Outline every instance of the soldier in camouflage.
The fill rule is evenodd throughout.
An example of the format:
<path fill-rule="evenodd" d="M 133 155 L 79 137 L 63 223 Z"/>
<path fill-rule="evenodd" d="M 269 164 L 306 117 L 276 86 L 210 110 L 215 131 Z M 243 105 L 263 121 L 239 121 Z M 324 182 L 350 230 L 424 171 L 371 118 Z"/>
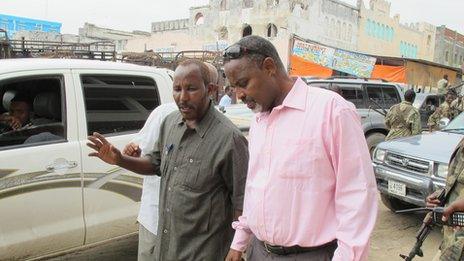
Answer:
<path fill-rule="evenodd" d="M 450 212 L 459 211 L 464 211 L 463 209 L 459 209 L 460 203 L 459 201 L 464 197 L 464 148 L 464 140 L 463 138 L 456 148 L 451 158 L 446 183 L 445 212 L 448 216 Z M 449 261 L 456 261 L 463 260 L 464 240 L 464 227 L 455 228 L 444 226 L 443 228 L 444 236 L 440 247 L 441 251 L 438 252 L 436 257 L 432 260 Z M 432 207 L 438 206 L 441 203 L 436 199 L 439 191 L 427 197 L 427 206 Z"/>
<path fill-rule="evenodd" d="M 407 90 L 404 96 L 406 100 L 402 102 L 391 107 L 390 111 L 386 114 L 385 124 L 390 130 L 385 140 L 391 140 L 396 138 L 409 136 L 416 135 L 421 133 L 421 127 L 420 116 L 419 111 L 411 105 L 415 98 L 415 92 L 412 90 Z"/>
<path fill-rule="evenodd" d="M 447 119 L 452 120 L 455 116 L 455 109 L 453 109 L 451 105 L 455 99 L 456 97 L 455 93 L 452 91 L 448 91 L 445 98 L 445 102 L 443 102 L 437 110 L 429 117 L 427 125 L 428 125 L 430 133 L 431 132 L 439 129 L 439 123 L 440 119 L 445 118 L 449 118 Z"/>
<path fill-rule="evenodd" d="M 457 117 L 458 115 L 464 111 L 464 95 L 463 97 L 459 97 L 454 100 L 451 104 L 451 108 L 453 116 L 453 118 Z"/>

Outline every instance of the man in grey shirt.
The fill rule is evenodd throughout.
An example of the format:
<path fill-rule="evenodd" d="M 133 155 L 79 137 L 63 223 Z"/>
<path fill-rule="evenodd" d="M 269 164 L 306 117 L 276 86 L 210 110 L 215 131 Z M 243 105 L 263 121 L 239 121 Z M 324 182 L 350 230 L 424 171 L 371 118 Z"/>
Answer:
<path fill-rule="evenodd" d="M 155 249 L 157 260 L 223 260 L 229 249 L 233 234 L 230 222 L 241 214 L 248 161 L 247 141 L 239 130 L 224 116 L 214 108 L 208 96 L 212 89 L 208 68 L 201 61 L 187 60 L 178 66 L 174 76 L 173 95 L 179 110 L 169 115 L 161 126 L 159 139 L 152 154 L 141 158 L 137 158 L 124 155 L 107 141 L 103 136 L 97 133 L 89 137 L 88 146 L 96 151 L 88 155 L 98 157 L 107 163 L 117 165 L 140 174 L 161 176 L 158 241 Z"/>

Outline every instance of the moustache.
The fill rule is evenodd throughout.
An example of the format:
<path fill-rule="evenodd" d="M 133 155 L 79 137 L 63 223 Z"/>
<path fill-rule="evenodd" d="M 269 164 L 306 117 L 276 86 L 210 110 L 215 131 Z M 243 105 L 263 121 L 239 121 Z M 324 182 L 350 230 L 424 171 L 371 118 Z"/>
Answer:
<path fill-rule="evenodd" d="M 178 107 L 181 109 L 194 109 L 195 107 L 195 106 L 189 103 L 182 102 L 178 104 Z"/>

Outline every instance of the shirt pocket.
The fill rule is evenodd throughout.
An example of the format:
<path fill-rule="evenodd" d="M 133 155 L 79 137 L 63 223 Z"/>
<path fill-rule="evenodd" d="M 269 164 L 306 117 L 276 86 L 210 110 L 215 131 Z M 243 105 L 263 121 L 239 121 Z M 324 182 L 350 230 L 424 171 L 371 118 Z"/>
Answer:
<path fill-rule="evenodd" d="M 204 190 L 207 186 L 208 179 L 209 175 L 207 171 L 201 169 L 202 161 L 200 160 L 189 156 L 183 166 L 183 174 L 184 172 L 183 178 L 182 185 L 192 190 L 196 191 L 200 191 Z"/>
<path fill-rule="evenodd" d="M 311 179 L 321 171 L 321 165 L 323 158 L 323 151 L 320 142 L 314 138 L 310 138 L 308 139 L 288 139 L 284 141 L 286 149 L 279 153 L 282 157 L 282 159 L 279 173 L 280 177 L 287 179 Z"/>

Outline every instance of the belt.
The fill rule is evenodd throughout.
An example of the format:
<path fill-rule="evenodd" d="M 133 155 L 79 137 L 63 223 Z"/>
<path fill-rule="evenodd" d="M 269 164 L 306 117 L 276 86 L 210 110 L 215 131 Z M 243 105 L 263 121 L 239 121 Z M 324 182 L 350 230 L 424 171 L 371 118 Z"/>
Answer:
<path fill-rule="evenodd" d="M 271 245 L 266 243 L 267 242 L 260 241 L 258 240 L 264 247 L 267 252 L 270 253 L 283 256 L 293 254 L 305 253 L 328 248 L 333 248 L 334 251 L 337 246 L 337 240 L 334 240 L 325 244 L 319 246 L 311 247 L 302 247 L 297 245 L 288 247 Z"/>

